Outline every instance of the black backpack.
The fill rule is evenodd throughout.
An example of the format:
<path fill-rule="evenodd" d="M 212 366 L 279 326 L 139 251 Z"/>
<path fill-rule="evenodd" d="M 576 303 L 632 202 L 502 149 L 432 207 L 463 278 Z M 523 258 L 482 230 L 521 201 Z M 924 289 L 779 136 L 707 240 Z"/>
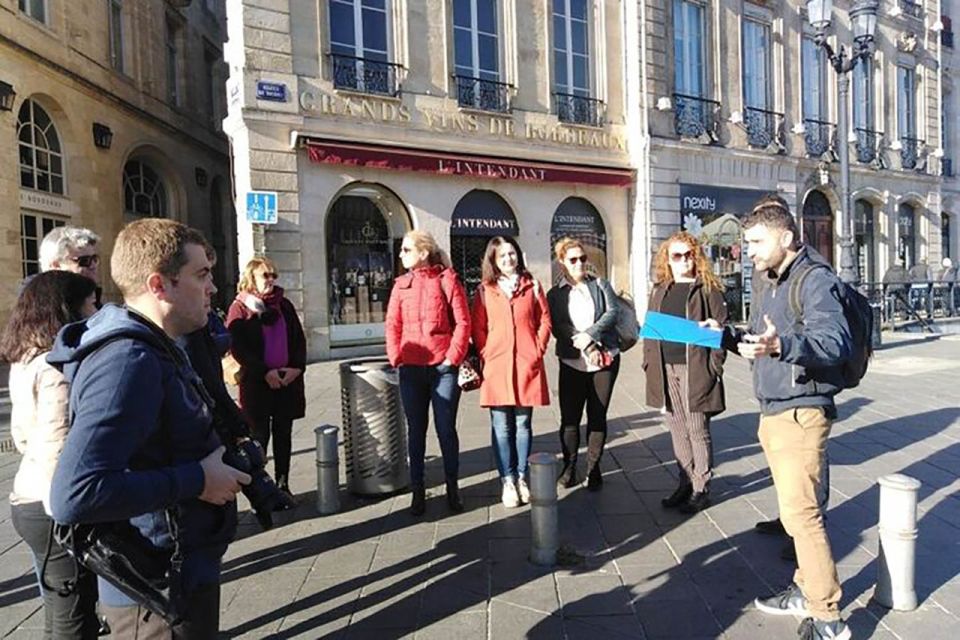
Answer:
<path fill-rule="evenodd" d="M 840 299 L 843 308 L 843 312 L 852 336 L 852 351 L 850 357 L 841 364 L 844 388 L 849 389 L 856 388 L 866 373 L 870 359 L 873 354 L 873 342 L 874 320 L 872 310 L 866 297 L 849 284 L 841 281 L 839 285 Z M 802 308 L 800 302 L 800 292 L 807 275 L 815 269 L 822 268 L 832 270 L 829 266 L 821 263 L 815 263 L 804 268 L 791 283 L 789 293 L 789 304 L 799 323 L 802 319 Z"/>

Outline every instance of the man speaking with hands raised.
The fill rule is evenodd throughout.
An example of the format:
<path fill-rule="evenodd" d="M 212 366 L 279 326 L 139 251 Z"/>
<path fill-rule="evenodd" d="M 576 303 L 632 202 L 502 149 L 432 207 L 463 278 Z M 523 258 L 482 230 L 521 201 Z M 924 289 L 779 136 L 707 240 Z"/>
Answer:
<path fill-rule="evenodd" d="M 809 247 L 800 244 L 796 222 L 784 200 L 777 195 L 762 198 L 743 222 L 744 236 L 755 269 L 752 278 L 753 304 L 748 332 L 725 326 L 722 346 L 752 361 L 754 390 L 761 407 L 759 438 L 774 480 L 782 524 L 795 543 L 798 566 L 793 583 L 776 595 L 755 600 L 757 608 L 769 614 L 804 617 L 797 633 L 806 640 L 849 639 L 852 633 L 839 615 L 840 586 L 818 499 L 828 439 L 836 411 L 833 396 L 844 388 L 841 364 L 851 356 L 852 337 L 842 308 L 839 279 L 823 258 Z M 702 324 L 720 329 L 719 323 L 709 320 Z"/>

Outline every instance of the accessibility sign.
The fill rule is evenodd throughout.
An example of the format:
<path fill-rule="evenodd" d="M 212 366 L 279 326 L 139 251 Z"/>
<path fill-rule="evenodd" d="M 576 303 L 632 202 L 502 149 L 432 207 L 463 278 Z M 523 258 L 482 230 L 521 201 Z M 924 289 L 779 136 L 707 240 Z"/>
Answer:
<path fill-rule="evenodd" d="M 276 224 L 278 220 L 278 216 L 277 201 L 278 197 L 276 192 L 254 191 L 249 191 L 246 195 L 246 220 L 251 223 L 260 224 Z"/>

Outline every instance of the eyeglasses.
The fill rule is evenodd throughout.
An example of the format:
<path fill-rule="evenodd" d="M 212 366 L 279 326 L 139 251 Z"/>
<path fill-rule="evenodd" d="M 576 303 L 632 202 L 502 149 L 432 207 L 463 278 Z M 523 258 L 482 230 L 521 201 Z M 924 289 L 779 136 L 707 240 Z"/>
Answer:
<path fill-rule="evenodd" d="M 274 280 L 278 278 L 278 274 L 274 272 L 263 272 L 260 276 L 264 279 L 274 279 Z"/>
<path fill-rule="evenodd" d="M 693 251 L 688 251 L 683 253 L 672 253 L 670 257 L 672 262 L 679 262 L 688 260 L 692 260 L 693 256 Z"/>
<path fill-rule="evenodd" d="M 568 258 L 567 261 L 569 264 L 573 265 L 579 262 L 582 264 L 586 264 L 588 260 L 587 255 L 582 255 L 580 256 L 576 256 Z"/>
<path fill-rule="evenodd" d="M 81 256 L 71 257 L 69 259 L 82 268 L 88 268 L 99 265 L 100 257 L 97 253 L 90 255 Z"/>

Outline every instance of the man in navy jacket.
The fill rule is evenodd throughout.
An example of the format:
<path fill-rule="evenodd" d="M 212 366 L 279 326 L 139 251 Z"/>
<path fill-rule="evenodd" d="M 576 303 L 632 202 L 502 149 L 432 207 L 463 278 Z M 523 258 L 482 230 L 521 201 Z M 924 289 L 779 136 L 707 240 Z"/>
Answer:
<path fill-rule="evenodd" d="M 51 507 L 55 521 L 68 524 L 88 524 L 129 520 L 155 547 L 169 551 L 174 544 L 167 519 L 168 509 L 176 513 L 183 561 L 180 586 L 186 621 L 172 630 L 159 616 L 145 616 L 145 610 L 101 579 L 100 585 L 101 606 L 114 634 L 120 637 L 158 637 L 215 638 L 218 629 L 220 561 L 236 530 L 235 495 L 250 477 L 222 463 L 224 449 L 212 426 L 211 409 L 206 403 L 197 376 L 176 340 L 206 324 L 213 287 L 206 241 L 199 232 L 169 220 L 147 219 L 131 223 L 118 235 L 111 261 L 112 276 L 125 299 L 125 307 L 109 305 L 86 321 L 65 326 L 47 360 L 61 369 L 71 384 L 71 426 L 51 487 Z"/>
<path fill-rule="evenodd" d="M 833 396 L 843 388 L 842 364 L 851 356 L 852 340 L 841 302 L 841 282 L 819 254 L 800 243 L 795 220 L 781 197 L 764 197 L 743 223 L 744 236 L 754 268 L 751 318 L 747 332 L 727 327 L 724 331 L 723 346 L 752 361 L 754 391 L 761 405 L 759 436 L 775 484 L 781 521 L 795 544 L 798 566 L 793 583 L 779 594 L 755 600 L 759 610 L 776 615 L 799 615 L 805 618 L 797 632 L 804 638 L 846 640 L 852 633 L 839 616 L 840 587 L 819 501 L 827 443 L 832 423 L 837 414 Z M 798 297 L 799 315 L 790 300 L 792 288 L 802 275 Z"/>

